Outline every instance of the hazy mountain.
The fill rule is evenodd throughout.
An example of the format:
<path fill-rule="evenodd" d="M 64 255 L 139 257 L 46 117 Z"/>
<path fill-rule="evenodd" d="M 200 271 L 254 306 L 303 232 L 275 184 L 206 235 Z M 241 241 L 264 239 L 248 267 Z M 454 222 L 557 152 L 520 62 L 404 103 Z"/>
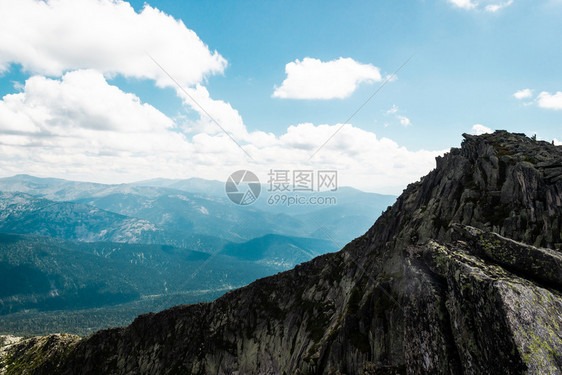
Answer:
<path fill-rule="evenodd" d="M 331 239 L 339 243 L 343 244 L 364 233 L 382 212 L 396 200 L 395 196 L 364 192 L 350 187 L 340 187 L 335 191 L 328 191 L 308 193 L 301 193 L 300 196 L 335 197 L 335 203 L 318 205 L 312 204 L 272 204 L 268 198 L 275 196 L 276 192 L 270 192 L 268 184 L 263 184 L 260 197 L 250 208 L 244 207 L 243 211 L 255 213 L 261 211 L 273 214 L 284 214 L 298 220 L 296 225 L 284 216 L 276 216 L 277 220 L 271 223 L 277 229 L 268 233 L 276 233 L 284 235 L 292 235 L 307 236 L 324 239 L 329 232 Z M 223 203 L 225 198 L 224 183 L 216 181 L 192 178 L 185 180 L 155 179 L 135 183 L 135 185 L 144 186 L 173 188 L 188 192 L 201 194 L 215 197 Z M 287 193 L 293 196 L 298 193 Z M 282 217 L 286 221 L 278 221 Z M 233 233 L 239 233 L 236 229 Z"/>
<path fill-rule="evenodd" d="M 8 205 L 11 198 L 22 200 L 25 196 L 29 201 L 32 197 L 42 198 L 45 206 L 51 206 L 50 213 L 60 209 L 59 219 L 79 208 L 83 210 L 96 209 L 93 214 L 112 213 L 135 219 L 135 223 L 142 222 L 153 227 L 144 229 L 172 232 L 160 236 L 161 243 L 168 243 L 172 241 L 179 241 L 182 235 L 188 237 L 193 234 L 224 238 L 229 240 L 242 241 L 272 233 L 306 236 L 310 234 L 302 222 L 291 216 L 278 213 L 271 213 L 250 207 L 241 207 L 233 204 L 225 195 L 223 191 L 221 196 L 213 197 L 162 187 L 149 187 L 124 184 L 118 185 L 95 184 L 54 179 L 46 179 L 23 175 L 19 175 L 11 178 L 0 179 L 0 192 L 12 192 L 17 195 L 4 194 L 4 198 L 0 198 Z M 73 213 L 72 217 L 68 217 L 66 223 L 68 230 L 73 230 L 72 226 L 84 218 Z M 82 240 L 97 240 L 122 241 L 114 238 L 86 238 L 62 236 L 68 238 Z M 156 243 L 155 242 L 132 236 L 132 242 Z M 48 234 L 30 230 L 21 232 L 15 227 L 14 232 Z M 112 215 L 115 221 L 122 219 L 117 215 Z M 22 192 L 29 195 L 18 195 L 14 192 Z M 35 211 L 36 207 L 31 207 L 31 211 Z"/>
<path fill-rule="evenodd" d="M 88 205 L 71 202 L 56 202 L 20 193 L 0 193 L 0 231 L 7 232 L 29 234 L 36 234 L 59 238 L 83 241 L 98 241 L 156 243 L 165 243 L 166 240 L 162 229 L 145 220 L 128 217 L 104 210 Z"/>
<path fill-rule="evenodd" d="M 235 207 L 229 211 L 224 204 L 218 204 L 211 201 L 202 201 L 185 193 L 178 195 L 163 195 L 153 199 L 134 194 L 115 194 L 99 198 L 82 199 L 74 202 L 57 202 L 21 193 L 0 193 L 0 232 L 43 235 L 58 238 L 89 242 L 102 241 L 147 244 L 167 244 L 207 252 L 216 252 L 227 242 L 225 238 L 240 241 L 277 232 L 288 234 L 302 234 L 303 230 L 298 229 L 300 222 L 285 215 L 269 215 L 260 211 L 246 210 Z M 215 214 L 211 216 L 202 204 L 206 204 Z"/>
<path fill-rule="evenodd" d="M 225 186 L 224 182 L 209 180 L 198 178 L 180 179 L 182 180 L 158 178 L 157 179 L 153 179 L 136 182 L 131 184 L 136 186 L 163 187 L 210 196 L 224 198 L 225 196 Z"/>
<path fill-rule="evenodd" d="M 222 238 L 233 241 L 244 241 L 269 234 L 324 238 L 329 230 L 332 240 L 342 244 L 364 233 L 383 210 L 395 200 L 394 196 L 367 193 L 348 187 L 342 187 L 334 192 L 313 193 L 318 197 L 336 197 L 335 203 L 330 205 L 296 205 L 270 204 L 266 184 L 262 190 L 262 196 L 251 206 L 239 207 L 226 198 L 223 182 L 193 178 L 185 180 L 156 179 L 130 184 L 109 185 L 19 175 L 0 179 L 0 192 L 20 192 L 57 202 L 83 203 L 107 211 L 133 218 L 147 220 L 156 227 L 175 233 L 171 237 L 176 238 L 178 233 L 199 234 Z"/>
<path fill-rule="evenodd" d="M 218 198 L 208 199 L 195 194 L 179 191 L 167 191 L 156 197 L 147 197 L 135 194 L 113 194 L 97 198 L 86 198 L 78 201 L 109 211 L 147 220 L 163 228 L 176 232 L 203 234 L 235 241 L 242 241 L 272 233 L 306 236 L 310 234 L 308 228 L 298 219 L 289 215 L 258 210 L 251 207 L 241 207 L 236 205 L 224 198 Z"/>
<path fill-rule="evenodd" d="M 337 244 L 328 240 L 294 237 L 281 236 L 272 234 L 242 243 L 230 243 L 226 245 L 220 253 L 240 259 L 253 261 L 283 270 L 291 268 L 298 264 L 309 260 L 319 255 L 338 250 Z"/>
<path fill-rule="evenodd" d="M 434 373 L 439 374 L 482 374 L 561 373 L 562 367 L 562 147 L 536 141 L 521 135 L 499 131 L 481 136 L 465 136 L 462 146 L 437 159 L 437 167 L 420 181 L 409 185 L 393 206 L 384 212 L 366 234 L 350 243 L 340 252 L 320 256 L 289 271 L 260 280 L 226 295 L 211 303 L 176 307 L 159 313 L 139 316 L 130 326 L 102 331 L 82 339 L 64 334 L 28 339 L 4 349 L 3 369 L 15 374 L 160 373 L 327 374 L 331 373 L 372 374 Z"/>
<path fill-rule="evenodd" d="M 19 192 L 37 196 L 56 201 L 72 201 L 83 198 L 98 197 L 119 193 L 126 194 L 134 194 L 149 197 L 155 197 L 162 194 L 162 189 L 146 187 L 138 187 L 128 184 L 122 184 L 110 185 L 95 183 L 75 181 L 53 178 L 41 178 L 23 174 L 10 177 L 0 178 L 0 191 L 7 192 Z"/>
<path fill-rule="evenodd" d="M 317 238 L 328 238 L 339 243 L 341 248 L 344 244 L 357 237 L 363 234 L 372 226 L 372 222 L 383 212 L 396 200 L 396 196 L 367 193 L 351 188 L 341 188 L 337 197 L 337 205 L 329 206 L 298 214 L 295 217 L 301 221 L 309 224 L 310 236 Z"/>

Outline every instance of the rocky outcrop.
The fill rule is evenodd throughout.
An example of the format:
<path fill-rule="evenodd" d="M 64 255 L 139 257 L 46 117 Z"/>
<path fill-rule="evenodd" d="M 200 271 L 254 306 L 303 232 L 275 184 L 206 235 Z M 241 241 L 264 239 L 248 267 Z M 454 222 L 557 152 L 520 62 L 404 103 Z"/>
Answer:
<path fill-rule="evenodd" d="M 462 146 L 437 159 L 437 168 L 419 181 L 408 186 L 393 206 L 388 208 L 369 231 L 337 253 L 321 256 L 290 271 L 256 281 L 248 286 L 229 293 L 212 303 L 176 307 L 159 313 L 140 316 L 130 326 L 102 331 L 81 340 L 62 344 L 51 349 L 46 338 L 26 340 L 9 348 L 1 366 L 10 374 L 30 373 L 35 374 L 172 374 L 181 373 L 204 374 L 401 374 L 405 373 L 478 374 L 562 373 L 562 290 L 561 286 L 562 170 L 562 148 L 522 136 L 501 131 L 481 136 L 465 136 Z"/>
<path fill-rule="evenodd" d="M 442 246 L 432 241 L 423 247 L 410 249 L 409 272 L 414 281 L 407 291 L 405 328 L 412 339 L 407 341 L 406 349 L 408 368 L 412 373 L 439 373 L 502 374 L 513 373 L 560 373 L 562 361 L 562 299 L 558 290 L 552 290 L 492 263 L 471 254 L 471 249 L 463 242 Z M 503 252 L 514 244 L 507 240 L 486 244 L 488 250 Z M 522 244 L 516 244 L 521 248 L 529 247 Z M 446 336 L 453 341 L 445 341 Z M 445 363 L 442 357 L 449 358 Z"/>
<path fill-rule="evenodd" d="M 0 375 L 18 373 L 31 373 L 38 371 L 45 373 L 55 373 L 75 345 L 80 340 L 78 336 L 62 334 L 53 334 L 53 335 L 42 337 L 35 337 L 25 340 L 11 336 L 4 337 L 4 340 L 0 340 Z"/>

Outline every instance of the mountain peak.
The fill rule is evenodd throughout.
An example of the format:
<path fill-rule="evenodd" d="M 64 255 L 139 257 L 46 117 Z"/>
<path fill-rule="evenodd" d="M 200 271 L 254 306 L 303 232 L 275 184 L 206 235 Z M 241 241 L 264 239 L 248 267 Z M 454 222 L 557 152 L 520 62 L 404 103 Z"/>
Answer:
<path fill-rule="evenodd" d="M 562 202 L 562 147 L 529 138 L 522 134 L 497 131 L 495 133 L 476 136 L 465 134 L 461 148 L 454 148 L 448 153 L 436 159 L 436 168 L 417 182 L 409 185 L 388 212 L 382 215 L 370 231 L 380 246 L 393 239 L 401 246 L 425 242 L 431 239 L 446 241 L 450 239 L 449 227 L 454 222 L 496 232 L 510 238 L 539 246 L 561 249 L 562 243 L 560 234 Z"/>

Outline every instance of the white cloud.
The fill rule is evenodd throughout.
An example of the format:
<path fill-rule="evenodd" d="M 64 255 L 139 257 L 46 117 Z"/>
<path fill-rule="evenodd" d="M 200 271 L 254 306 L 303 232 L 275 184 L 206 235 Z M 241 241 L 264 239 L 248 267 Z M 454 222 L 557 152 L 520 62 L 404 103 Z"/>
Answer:
<path fill-rule="evenodd" d="M 340 58 L 336 60 L 324 62 L 317 59 L 306 57 L 301 61 L 297 60 L 286 65 L 285 70 L 287 76 L 280 87 L 276 87 L 272 97 L 295 99 L 342 99 L 350 96 L 362 82 L 370 83 L 382 80 L 379 68 L 369 64 L 362 64 L 357 62 L 350 58 Z"/>
<path fill-rule="evenodd" d="M 0 71 L 8 69 L 10 63 L 20 63 L 25 71 L 52 76 L 60 76 L 66 71 L 86 68 L 98 70 L 108 76 L 119 74 L 129 77 L 155 80 L 159 86 L 172 86 L 172 82 L 146 54 L 150 53 L 171 75 L 183 85 L 188 86 L 202 82 L 207 76 L 223 72 L 228 62 L 216 51 L 211 52 L 195 33 L 181 22 L 146 4 L 140 13 L 136 13 L 129 3 L 119 0 L 19 0 L 0 2 Z"/>
<path fill-rule="evenodd" d="M 81 70 L 67 73 L 59 80 L 35 75 L 26 81 L 22 92 L 5 96 L 0 102 L 0 170 L 4 176 L 19 173 L 110 182 L 124 182 L 156 177 L 179 178 L 193 176 L 222 180 L 236 169 L 249 168 L 265 178 L 270 168 L 302 169 L 306 168 L 339 170 L 342 183 L 365 189 L 397 194 L 406 184 L 419 178 L 434 167 L 434 159 L 441 151 L 410 151 L 387 138 L 378 138 L 375 134 L 348 124 L 308 163 L 309 156 L 339 128 L 339 124 L 327 125 L 301 124 L 290 126 L 281 136 L 257 131 L 248 131 L 238 113 L 227 103 L 211 100 L 203 87 L 193 88 L 192 92 L 241 143 L 255 160 L 248 161 L 241 150 L 225 135 L 203 119 L 179 125 L 151 106 L 142 102 L 135 96 L 107 83 L 101 73 L 90 70 Z"/>
<path fill-rule="evenodd" d="M 27 146 L 31 149 L 58 149 L 82 153 L 86 152 L 92 155 L 116 155 L 122 152 L 164 152 L 168 150 L 167 143 L 180 144 L 180 135 L 174 132 L 175 125 L 173 121 L 150 105 L 141 103 L 139 98 L 107 83 L 102 74 L 91 70 L 80 70 L 67 73 L 59 80 L 36 76 L 27 79 L 22 93 L 6 95 L 0 102 L 0 135 L 12 135 L 9 141 L 4 137 L 0 138 L 0 144 L 7 146 L 15 144 Z"/>
<path fill-rule="evenodd" d="M 523 89 L 519 90 L 513 94 L 513 97 L 520 100 L 523 99 L 531 98 L 533 94 L 533 90 L 526 88 L 528 89 Z"/>
<path fill-rule="evenodd" d="M 488 12 L 496 12 L 501 9 L 513 4 L 514 0 L 510 0 L 499 2 L 496 0 L 447 0 L 452 4 L 460 8 L 465 9 L 483 9 Z"/>
<path fill-rule="evenodd" d="M 400 122 L 400 124 L 406 127 L 410 125 L 411 125 L 411 123 L 410 119 L 406 117 L 401 115 L 397 115 L 397 117 Z"/>
<path fill-rule="evenodd" d="M 494 4 L 490 4 L 485 6 L 485 10 L 491 12 L 495 12 L 499 10 L 508 6 L 512 5 L 514 0 L 510 0 L 503 2 Z"/>
<path fill-rule="evenodd" d="M 477 5 L 470 0 L 447 0 L 451 3 L 457 6 L 458 7 L 465 9 L 471 9 L 475 7 Z"/>
<path fill-rule="evenodd" d="M 394 105 L 390 108 L 390 109 L 386 111 L 386 114 L 396 114 L 398 111 L 398 106 Z"/>
<path fill-rule="evenodd" d="M 559 140 L 555 138 L 554 140 L 553 138 L 553 141 L 554 145 L 558 146 L 562 146 L 562 141 Z"/>
<path fill-rule="evenodd" d="M 538 107 L 546 109 L 561 110 L 562 108 L 562 91 L 557 91 L 556 93 L 552 94 L 546 91 L 542 91 L 536 96 L 535 100 L 526 102 L 525 105 L 529 105 L 534 104 L 538 105 Z M 533 90 L 529 89 L 523 89 L 514 93 L 513 96 L 517 99 L 529 99 L 533 97 Z"/>
<path fill-rule="evenodd" d="M 562 110 L 562 92 L 558 91 L 554 94 L 550 94 L 549 92 L 543 91 L 537 96 L 536 100 L 539 107 L 547 109 Z"/>
<path fill-rule="evenodd" d="M 397 105 L 393 105 L 390 109 L 386 111 L 386 115 L 394 115 L 394 116 L 399 122 L 402 126 L 406 127 L 410 125 L 411 125 L 411 121 L 408 117 L 398 114 L 399 108 Z M 388 127 L 388 123 L 383 126 Z"/>
<path fill-rule="evenodd" d="M 489 133 L 493 133 L 493 130 L 481 124 L 476 124 L 472 126 L 472 133 L 476 135 L 480 135 Z"/>
<path fill-rule="evenodd" d="M 302 162 L 339 128 L 341 124 L 317 126 L 307 123 L 289 127 L 286 133 L 279 138 L 279 150 L 275 147 L 262 150 L 259 159 L 268 160 L 278 165 L 284 165 L 291 168 L 314 168 L 337 169 L 348 184 L 372 190 L 382 191 L 392 186 L 391 191 L 396 193 L 409 181 L 414 181 L 431 170 L 435 165 L 434 158 L 444 151 L 410 151 L 387 138 L 378 138 L 374 133 L 366 131 L 348 124 L 342 127 L 340 132 L 312 159 L 312 166 Z"/>

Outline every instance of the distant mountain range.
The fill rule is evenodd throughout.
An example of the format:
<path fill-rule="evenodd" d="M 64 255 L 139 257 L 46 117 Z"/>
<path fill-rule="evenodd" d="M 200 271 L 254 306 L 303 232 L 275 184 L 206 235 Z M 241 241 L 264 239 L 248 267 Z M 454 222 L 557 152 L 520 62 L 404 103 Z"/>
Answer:
<path fill-rule="evenodd" d="M 53 202 L 42 201 L 44 206 L 58 202 L 78 203 L 104 211 L 150 222 L 153 226 L 142 228 L 143 221 L 134 223 L 136 229 L 148 237 L 150 232 L 158 232 L 166 238 L 148 239 L 144 240 L 134 233 L 126 234 L 138 242 L 168 242 L 178 246 L 177 240 L 186 234 L 206 235 L 239 242 L 270 234 L 325 238 L 323 231 L 330 231 L 333 241 L 343 244 L 364 233 L 373 221 L 395 200 L 394 196 L 363 192 L 349 187 L 343 187 L 334 192 L 316 193 L 325 196 L 334 196 L 337 200 L 336 204 L 329 206 L 305 205 L 269 205 L 266 198 L 260 199 L 252 206 L 236 206 L 225 195 L 223 182 L 202 179 L 174 180 L 157 179 L 130 184 L 108 185 L 48 178 L 41 178 L 25 175 L 18 175 L 10 178 L 0 178 L 0 192 L 25 193 L 19 200 L 39 198 Z M 20 206 L 26 202 L 11 201 L 12 197 L 4 195 L 2 199 L 6 208 L 21 210 Z M 75 206 L 66 209 L 74 210 Z"/>
<path fill-rule="evenodd" d="M 118 323 L 123 324 L 141 312 L 168 307 L 173 303 L 196 302 L 197 294 L 202 299 L 215 298 L 226 291 L 249 283 L 258 278 L 289 269 L 318 255 L 338 250 L 349 240 L 362 234 L 370 224 L 395 198 L 391 196 L 366 193 L 350 188 L 342 188 L 331 194 L 337 197 L 337 204 L 330 206 L 269 206 L 265 199 L 252 206 L 236 206 L 225 196 L 223 183 L 201 179 L 173 180 L 158 179 L 130 184 L 109 185 L 19 175 L 0 179 L 0 316 L 0 333 L 9 326 L 11 332 L 17 331 L 16 317 L 29 321 L 39 311 L 46 313 L 53 311 L 52 319 L 60 319 L 56 311 L 84 311 L 121 305 Z M 25 327 L 18 333 L 42 333 L 36 328 Z M 87 332 L 77 323 L 69 330 L 78 333 Z M 103 322 L 98 321 L 94 328 L 104 328 Z M 44 326 L 52 326 L 52 322 L 41 321 Z"/>

